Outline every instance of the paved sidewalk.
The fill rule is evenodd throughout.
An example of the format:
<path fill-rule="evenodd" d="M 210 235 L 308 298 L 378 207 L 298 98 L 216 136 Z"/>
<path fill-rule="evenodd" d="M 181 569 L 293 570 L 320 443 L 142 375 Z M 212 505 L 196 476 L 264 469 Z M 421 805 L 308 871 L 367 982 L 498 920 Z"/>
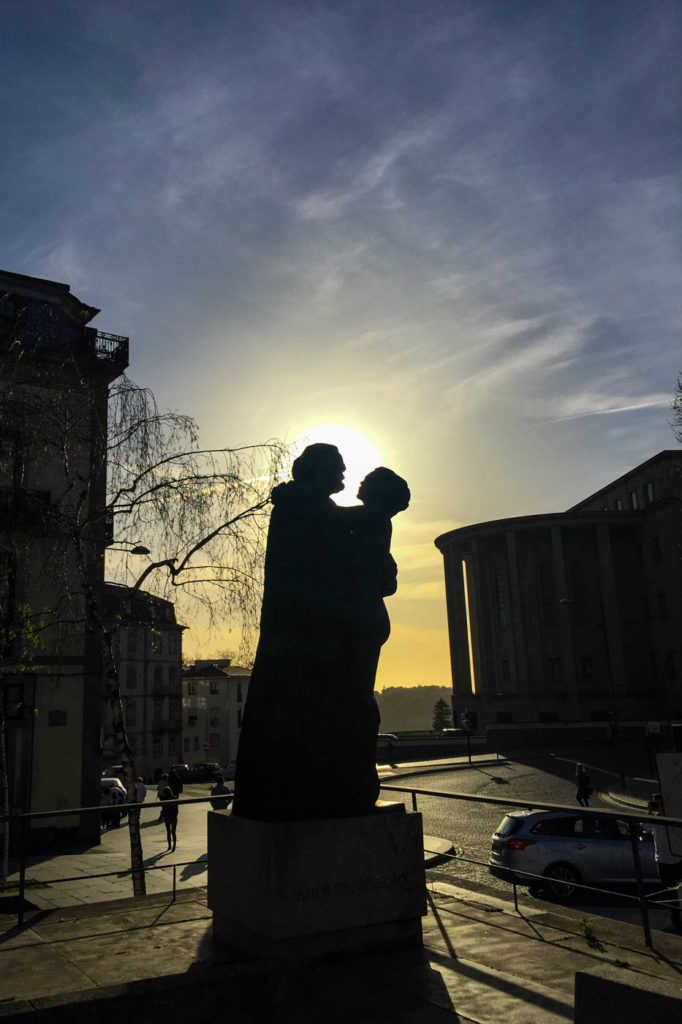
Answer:
<path fill-rule="evenodd" d="M 682 975 L 682 939 L 674 935 L 656 934 L 656 953 L 645 949 L 639 929 L 600 919 L 594 935 L 581 929 L 580 913 L 521 905 L 518 913 L 511 903 L 439 883 L 429 885 L 429 912 L 424 921 L 424 948 L 362 955 L 277 967 L 213 944 L 204 888 L 182 891 L 174 902 L 157 895 L 83 907 L 30 913 L 24 929 L 15 928 L 14 919 L 0 917 L 0 1015 L 9 1023 L 28 1022 L 38 1009 L 41 1022 L 118 1022 L 127 1014 L 148 1024 L 185 1024 L 188 1018 L 229 1020 L 231 1024 L 253 1024 L 265 1021 L 335 1024 L 347 1021 L 435 1024 L 475 1022 L 486 1024 L 550 1024 L 573 1020 L 573 980 L 577 970 L 614 970 L 629 983 L 652 977 L 680 982 Z"/>

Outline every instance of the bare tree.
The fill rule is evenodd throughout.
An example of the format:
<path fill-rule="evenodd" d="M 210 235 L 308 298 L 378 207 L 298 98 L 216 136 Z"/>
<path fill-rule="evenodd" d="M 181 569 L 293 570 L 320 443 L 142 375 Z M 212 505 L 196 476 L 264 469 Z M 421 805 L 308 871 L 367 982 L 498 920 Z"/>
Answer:
<path fill-rule="evenodd" d="M 682 373 L 677 377 L 676 389 L 672 400 L 673 418 L 673 430 L 678 441 L 682 444 Z"/>
<path fill-rule="evenodd" d="M 104 551 L 109 579 L 174 600 L 188 623 L 199 615 L 210 625 L 227 622 L 239 629 L 246 645 L 254 633 L 259 610 L 270 492 L 288 452 L 279 441 L 214 450 L 201 448 L 194 419 L 176 412 L 160 412 L 151 390 L 137 386 L 125 374 L 98 373 L 97 350 L 69 345 L 60 357 L 45 356 L 44 335 L 34 329 L 30 339 L 21 328 L 21 319 L 14 310 L 16 330 L 5 330 L 0 369 L 0 436 L 5 446 L 5 482 L 13 496 L 11 522 L 0 525 L 0 547 L 12 547 L 14 585 L 22 574 L 26 585 L 39 579 L 43 605 L 35 609 L 42 623 L 41 653 L 48 652 L 51 660 L 73 658 L 85 643 L 90 661 L 102 678 L 130 802 L 135 802 L 136 767 L 126 732 L 115 647 L 116 623 L 107 618 L 103 603 Z M 139 811 L 130 809 L 131 860 L 134 895 L 145 894 Z M 7 666 L 7 673 L 17 670 L 16 651 Z"/>

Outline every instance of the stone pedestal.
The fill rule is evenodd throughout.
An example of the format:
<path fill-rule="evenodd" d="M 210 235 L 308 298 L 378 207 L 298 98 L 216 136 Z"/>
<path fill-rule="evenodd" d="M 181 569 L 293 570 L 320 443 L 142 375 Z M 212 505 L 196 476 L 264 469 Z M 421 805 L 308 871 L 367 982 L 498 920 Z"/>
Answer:
<path fill-rule="evenodd" d="M 213 913 L 215 941 L 252 953 L 278 958 L 310 957 L 327 953 L 422 943 L 421 918 L 426 912 L 425 881 L 421 814 L 389 813 L 354 818 L 270 823 L 240 818 L 224 812 L 208 812 L 208 904 Z"/>

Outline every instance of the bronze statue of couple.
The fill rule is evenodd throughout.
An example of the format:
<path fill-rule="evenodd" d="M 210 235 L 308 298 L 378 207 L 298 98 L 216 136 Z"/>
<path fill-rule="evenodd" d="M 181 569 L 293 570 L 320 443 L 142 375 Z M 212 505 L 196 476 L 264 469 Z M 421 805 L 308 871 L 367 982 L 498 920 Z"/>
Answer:
<path fill-rule="evenodd" d="M 358 492 L 359 506 L 339 507 L 330 498 L 343 489 L 344 464 L 336 446 L 314 443 L 293 462 L 292 481 L 274 487 L 265 565 L 265 583 L 259 642 L 244 713 L 237 760 L 233 814 L 266 822 L 373 814 L 380 790 L 375 761 L 379 714 L 373 692 L 380 649 L 390 634 L 390 623 L 383 599 L 397 589 L 397 567 L 390 553 L 391 517 L 409 505 L 410 493 L 405 481 L 387 468 L 376 469 L 363 480 Z"/>

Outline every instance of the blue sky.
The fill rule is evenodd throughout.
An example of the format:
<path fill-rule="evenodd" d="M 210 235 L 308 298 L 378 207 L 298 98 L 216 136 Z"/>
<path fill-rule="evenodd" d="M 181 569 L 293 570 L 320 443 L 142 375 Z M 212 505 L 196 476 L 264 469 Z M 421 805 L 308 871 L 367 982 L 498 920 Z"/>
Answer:
<path fill-rule="evenodd" d="M 680 343 L 680 7 L 675 2 L 484 2 L 413 0 L 235 2 L 155 0 L 11 2 L 1 4 L 0 68 L 3 156 L 0 166 L 0 265 L 9 270 L 66 281 L 81 300 L 101 307 L 100 328 L 131 336 L 131 376 L 154 389 L 160 403 L 197 416 L 205 443 L 216 445 L 300 436 L 325 423 L 341 424 L 360 432 L 412 486 L 414 504 L 394 524 L 401 585 L 390 606 L 395 630 L 382 659 L 379 685 L 448 681 L 442 570 L 432 539 L 446 529 L 475 521 L 565 508 L 661 449 L 674 446 L 669 405 L 682 358 Z"/>

